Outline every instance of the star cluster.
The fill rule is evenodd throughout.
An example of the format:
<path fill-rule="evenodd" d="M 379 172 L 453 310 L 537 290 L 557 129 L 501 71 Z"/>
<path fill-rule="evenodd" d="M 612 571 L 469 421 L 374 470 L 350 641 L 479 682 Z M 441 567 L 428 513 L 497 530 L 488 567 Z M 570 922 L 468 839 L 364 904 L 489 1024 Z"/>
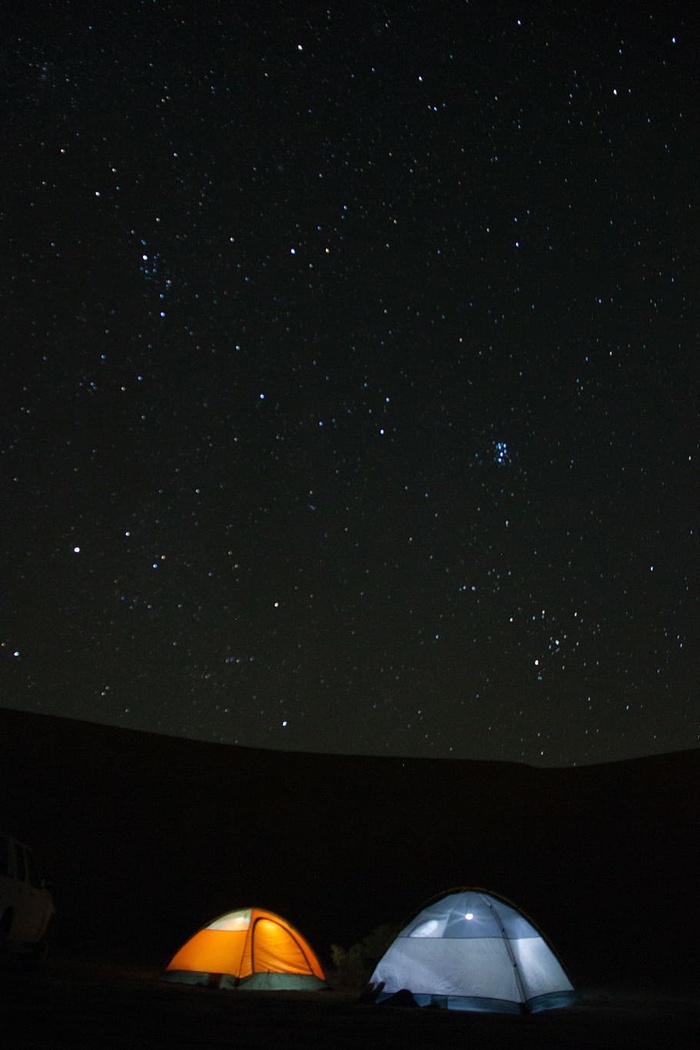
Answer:
<path fill-rule="evenodd" d="M 690 113 L 693 50 L 685 5 L 617 5 L 597 11 L 573 0 L 550 10 L 514 3 L 203 4 L 128 0 L 123 3 L 39 3 L 7 22 L 2 202 L 4 353 L 0 450 L 5 498 L 2 540 L 5 611 L 0 646 L 3 703 L 9 706 L 249 746 L 574 764 L 698 746 L 700 727 L 690 628 L 696 614 L 697 538 L 691 495 L 696 485 L 697 429 L 693 379 L 697 318 L 690 293 L 697 197 Z"/>

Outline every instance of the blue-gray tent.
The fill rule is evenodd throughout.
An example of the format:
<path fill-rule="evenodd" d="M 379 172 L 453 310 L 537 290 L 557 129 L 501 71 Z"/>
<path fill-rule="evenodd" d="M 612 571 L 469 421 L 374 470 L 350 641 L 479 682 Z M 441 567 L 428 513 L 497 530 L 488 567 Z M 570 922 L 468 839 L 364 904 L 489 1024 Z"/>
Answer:
<path fill-rule="evenodd" d="M 405 1001 L 409 992 L 417 1005 L 443 1007 L 447 1009 L 508 1012 L 533 1012 L 566 1005 L 576 998 L 573 987 L 552 948 L 532 921 L 506 899 L 480 889 L 462 888 L 449 891 L 427 903 L 399 933 L 377 965 L 370 979 L 370 987 L 377 1002 L 386 1002 L 401 993 L 400 1000 Z"/>

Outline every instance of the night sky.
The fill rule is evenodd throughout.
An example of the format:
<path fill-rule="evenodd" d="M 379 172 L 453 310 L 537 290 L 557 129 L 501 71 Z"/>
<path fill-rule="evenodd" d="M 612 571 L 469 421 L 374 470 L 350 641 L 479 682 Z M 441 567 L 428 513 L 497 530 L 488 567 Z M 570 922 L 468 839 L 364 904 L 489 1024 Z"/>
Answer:
<path fill-rule="evenodd" d="M 2 706 L 232 744 L 279 749 L 500 760 L 555 766 L 599 762 L 699 746 L 700 720 L 693 624 L 697 613 L 697 175 L 697 126 L 691 114 L 698 43 L 687 3 L 385 2 L 40 2 L 3 16 L 0 186 L 2 357 L 0 436 L 2 478 L 0 702 Z"/>

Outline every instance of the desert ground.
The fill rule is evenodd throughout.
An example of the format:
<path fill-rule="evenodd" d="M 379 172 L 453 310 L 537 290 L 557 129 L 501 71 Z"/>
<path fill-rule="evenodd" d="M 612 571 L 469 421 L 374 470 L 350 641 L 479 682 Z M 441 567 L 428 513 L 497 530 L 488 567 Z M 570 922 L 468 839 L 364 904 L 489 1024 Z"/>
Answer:
<path fill-rule="evenodd" d="M 98 1047 L 443 1047 L 680 1048 L 700 1046 L 698 935 L 700 755 L 697 751 L 578 769 L 554 770 L 503 764 L 276 753 L 193 742 L 0 710 L 0 828 L 31 845 L 52 883 L 57 909 L 49 958 L 39 965 L 24 959 L 4 960 L 0 974 L 3 1017 L 0 1036 L 2 1050 Z M 356 944 L 383 923 L 399 923 L 433 895 L 459 885 L 480 885 L 510 898 L 532 916 L 554 946 L 581 996 L 577 1005 L 533 1016 L 458 1013 L 368 1004 L 333 971 L 331 946 Z M 253 904 L 276 910 L 302 930 L 327 968 L 330 990 L 311 994 L 235 993 L 165 984 L 158 979 L 170 956 L 192 933 L 221 912 Z"/>
<path fill-rule="evenodd" d="M 700 1009 L 692 997 L 654 991 L 583 989 L 579 1004 L 533 1016 L 465 1013 L 375 1006 L 338 991 L 287 994 L 228 992 L 159 983 L 157 968 L 140 968 L 135 964 L 108 964 L 100 960 L 53 960 L 38 974 L 16 974 L 4 982 L 2 1040 L 4 1050 L 54 1050 L 58 1048 L 148 1048 L 154 1050 L 195 1047 L 286 1048 L 431 1048 L 467 1046 L 475 1048 L 584 1048 L 613 1050 L 691 1050 L 700 1045 Z"/>

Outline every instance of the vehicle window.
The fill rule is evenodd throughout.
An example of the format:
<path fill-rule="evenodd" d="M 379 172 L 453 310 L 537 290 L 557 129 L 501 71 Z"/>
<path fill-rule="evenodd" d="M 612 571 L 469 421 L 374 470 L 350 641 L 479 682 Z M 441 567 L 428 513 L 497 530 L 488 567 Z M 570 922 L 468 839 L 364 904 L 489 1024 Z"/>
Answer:
<path fill-rule="evenodd" d="M 0 836 L 0 875 L 9 875 L 9 842 L 7 838 Z"/>
<path fill-rule="evenodd" d="M 16 877 L 21 881 L 26 881 L 26 874 L 23 848 L 19 847 L 15 849 Z"/>
<path fill-rule="evenodd" d="M 40 885 L 40 879 L 38 869 L 33 854 L 27 849 L 25 849 L 24 854 L 25 854 L 26 870 L 28 880 L 31 885 L 37 887 Z"/>

